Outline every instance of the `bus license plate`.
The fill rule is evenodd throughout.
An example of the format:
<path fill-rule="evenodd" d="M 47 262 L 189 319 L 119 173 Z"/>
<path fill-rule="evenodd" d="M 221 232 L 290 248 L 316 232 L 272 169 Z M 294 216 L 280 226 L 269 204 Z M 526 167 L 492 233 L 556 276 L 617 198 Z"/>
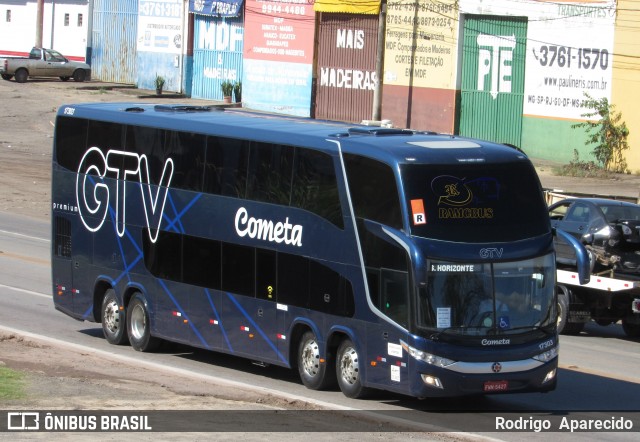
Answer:
<path fill-rule="evenodd" d="M 486 381 L 484 384 L 484 390 L 485 392 L 489 392 L 506 391 L 508 388 L 508 381 L 504 380 L 502 381 Z"/>

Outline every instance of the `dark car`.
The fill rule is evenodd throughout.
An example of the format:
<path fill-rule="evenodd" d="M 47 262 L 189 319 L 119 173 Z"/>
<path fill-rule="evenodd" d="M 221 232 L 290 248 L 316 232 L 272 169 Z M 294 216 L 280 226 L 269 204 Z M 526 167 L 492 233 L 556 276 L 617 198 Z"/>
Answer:
<path fill-rule="evenodd" d="M 582 241 L 589 253 L 593 273 L 612 270 L 618 273 L 624 273 L 640 275 L 640 205 L 621 201 L 599 198 L 569 198 L 556 203 L 548 207 L 552 227 L 564 230 Z M 572 247 L 560 239 L 556 239 L 555 244 L 558 264 L 575 266 L 576 260 Z"/>

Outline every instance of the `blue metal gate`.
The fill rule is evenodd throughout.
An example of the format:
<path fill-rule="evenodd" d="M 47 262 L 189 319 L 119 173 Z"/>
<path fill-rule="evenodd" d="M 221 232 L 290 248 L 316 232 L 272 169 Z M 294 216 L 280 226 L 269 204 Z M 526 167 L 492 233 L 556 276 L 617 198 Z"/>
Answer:
<path fill-rule="evenodd" d="M 193 71 L 192 98 L 222 100 L 223 96 L 221 88 L 221 83 L 226 80 L 233 82 L 240 82 L 242 77 L 244 35 L 244 27 L 242 15 L 238 17 L 219 17 L 196 14 L 194 28 Z"/>
<path fill-rule="evenodd" d="M 136 46 L 138 15 L 138 0 L 94 0 L 92 42 L 93 46 L 91 58 L 92 72 L 92 78 L 103 81 L 128 84 L 134 84 L 136 80 Z"/>

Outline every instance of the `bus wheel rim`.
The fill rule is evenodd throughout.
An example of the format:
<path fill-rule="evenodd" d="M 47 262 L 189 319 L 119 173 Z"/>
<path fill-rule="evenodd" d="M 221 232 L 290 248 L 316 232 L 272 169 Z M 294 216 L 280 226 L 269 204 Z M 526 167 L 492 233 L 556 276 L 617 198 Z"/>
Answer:
<path fill-rule="evenodd" d="M 138 340 L 142 339 L 145 333 L 146 327 L 146 319 L 144 310 L 140 305 L 135 305 L 131 312 L 131 320 L 130 331 L 134 338 Z"/>
<path fill-rule="evenodd" d="M 304 346 L 302 351 L 301 360 L 303 367 L 304 372 L 309 376 L 313 377 L 317 375 L 319 371 L 319 363 L 320 357 L 318 345 L 315 340 L 309 340 Z"/>
<path fill-rule="evenodd" d="M 119 308 L 118 304 L 115 300 L 111 300 L 106 306 L 104 312 L 105 324 L 107 328 L 111 333 L 115 333 L 119 330 L 120 326 L 119 322 L 120 318 L 119 313 Z"/>
<path fill-rule="evenodd" d="M 344 352 L 341 358 L 340 363 L 340 373 L 343 380 L 350 385 L 352 385 L 358 382 L 359 374 L 358 356 L 356 351 L 353 347 L 348 347 Z"/>

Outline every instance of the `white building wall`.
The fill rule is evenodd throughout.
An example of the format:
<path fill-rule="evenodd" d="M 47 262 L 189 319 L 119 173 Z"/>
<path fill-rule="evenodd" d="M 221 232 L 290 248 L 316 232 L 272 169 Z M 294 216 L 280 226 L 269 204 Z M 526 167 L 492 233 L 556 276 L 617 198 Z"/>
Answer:
<path fill-rule="evenodd" d="M 89 16 L 88 1 L 75 0 L 47 0 L 44 5 L 43 18 L 42 43 L 44 47 L 55 49 L 71 59 L 85 61 Z M 7 55 L 26 55 L 36 43 L 37 25 L 37 1 L 0 1 L 0 54 Z"/>

